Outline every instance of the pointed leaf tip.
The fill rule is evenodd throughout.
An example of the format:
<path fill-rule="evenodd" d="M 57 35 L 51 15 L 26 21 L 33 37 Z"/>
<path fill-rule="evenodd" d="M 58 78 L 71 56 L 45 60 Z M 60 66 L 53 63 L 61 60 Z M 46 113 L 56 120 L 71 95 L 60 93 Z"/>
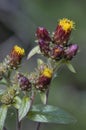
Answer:
<path fill-rule="evenodd" d="M 73 66 L 70 62 L 66 62 L 66 64 L 68 68 L 72 73 L 76 73 L 76 71 Z"/>
<path fill-rule="evenodd" d="M 31 102 L 29 98 L 28 97 L 24 97 L 22 100 L 20 107 L 18 111 L 19 122 L 20 121 L 21 121 L 27 114 L 30 108 Z"/>
<path fill-rule="evenodd" d="M 41 54 L 39 46 L 38 45 L 34 47 L 29 53 L 27 57 L 27 61 L 28 60 L 33 56 L 36 54 Z"/>

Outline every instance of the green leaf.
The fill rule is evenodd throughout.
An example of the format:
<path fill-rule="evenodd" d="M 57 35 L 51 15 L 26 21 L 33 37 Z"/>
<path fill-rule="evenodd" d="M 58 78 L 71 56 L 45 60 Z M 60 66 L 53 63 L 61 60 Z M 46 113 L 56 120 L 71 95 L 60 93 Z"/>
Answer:
<path fill-rule="evenodd" d="M 4 89 L 0 89 L 0 95 L 1 95 L 7 90 Z"/>
<path fill-rule="evenodd" d="M 39 46 L 38 45 L 32 49 L 29 53 L 27 57 L 27 59 L 29 59 L 36 54 L 41 54 Z"/>
<path fill-rule="evenodd" d="M 39 59 L 37 59 L 38 66 L 42 65 L 44 62 L 43 60 Z"/>
<path fill-rule="evenodd" d="M 56 71 L 53 75 L 52 80 L 53 80 L 58 77 L 58 73 Z"/>
<path fill-rule="evenodd" d="M 0 130 L 3 130 L 4 125 L 7 114 L 7 109 L 9 108 L 5 105 L 2 105 L 0 109 Z"/>
<path fill-rule="evenodd" d="M 46 94 L 45 92 L 40 92 L 40 94 L 41 100 L 43 104 L 46 104 L 46 99 L 47 101 Z"/>
<path fill-rule="evenodd" d="M 40 122 L 49 123 L 53 123 L 64 124 L 75 123 L 76 122 L 75 118 L 68 113 L 61 109 L 57 107 L 49 105 L 36 105 L 32 107 L 32 109 L 28 114 L 28 118 L 33 121 Z"/>
<path fill-rule="evenodd" d="M 70 71 L 74 73 L 76 73 L 75 69 L 74 68 L 70 62 L 68 61 L 67 60 L 66 64 Z"/>
<path fill-rule="evenodd" d="M 7 85 L 7 81 L 3 78 L 4 79 L 0 80 L 0 84 Z"/>
<path fill-rule="evenodd" d="M 30 108 L 31 102 L 29 98 L 30 97 L 24 97 L 22 100 L 20 107 L 18 111 L 19 121 L 21 121 L 27 114 Z"/>
<path fill-rule="evenodd" d="M 17 109 L 19 109 L 21 104 L 21 100 L 19 96 L 15 96 L 17 97 L 14 97 L 14 101 L 13 106 Z"/>

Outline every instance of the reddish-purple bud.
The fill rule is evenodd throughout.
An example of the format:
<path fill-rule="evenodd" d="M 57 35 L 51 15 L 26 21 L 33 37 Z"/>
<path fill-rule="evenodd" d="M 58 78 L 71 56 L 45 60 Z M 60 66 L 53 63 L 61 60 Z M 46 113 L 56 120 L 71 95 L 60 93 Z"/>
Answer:
<path fill-rule="evenodd" d="M 9 55 L 9 64 L 11 68 L 17 68 L 21 61 L 21 60 L 23 57 L 25 53 L 25 50 L 22 48 L 16 45 L 15 45 L 11 51 Z"/>
<path fill-rule="evenodd" d="M 51 58 L 56 59 L 54 60 L 58 60 L 62 58 L 64 50 L 62 46 L 56 45 L 51 51 Z"/>
<path fill-rule="evenodd" d="M 64 54 L 64 55 L 67 60 L 71 60 L 76 54 L 78 50 L 78 48 L 79 48 L 77 44 L 71 44 L 65 49 Z"/>
<path fill-rule="evenodd" d="M 41 91 L 46 91 L 44 90 L 48 89 L 48 85 L 50 84 L 51 80 L 52 79 L 43 75 L 41 75 L 38 80 L 38 82 L 36 86 L 36 90 L 37 89 Z"/>
<path fill-rule="evenodd" d="M 44 41 L 43 40 L 39 40 L 39 45 L 40 49 L 43 54 L 48 56 L 48 55 L 50 51 L 49 44 L 48 44 Z"/>
<path fill-rule="evenodd" d="M 63 46 L 67 45 L 67 43 L 69 39 L 71 32 L 72 31 L 67 31 L 63 30 L 63 28 L 59 25 L 58 25 L 54 33 L 53 37 L 54 43 L 61 45 L 65 45 Z"/>
<path fill-rule="evenodd" d="M 54 33 L 53 40 L 54 38 L 54 43 L 59 44 L 65 46 L 67 45 L 69 39 L 72 29 L 76 28 L 75 27 L 75 23 L 73 21 L 66 18 L 62 18 L 64 19 L 60 19 L 57 27 Z"/>
<path fill-rule="evenodd" d="M 44 86 L 49 85 L 51 80 L 51 78 L 47 77 L 43 75 L 39 77 L 39 82 L 38 83 Z"/>
<path fill-rule="evenodd" d="M 17 77 L 18 79 L 18 80 L 21 90 L 26 91 L 24 90 L 28 91 L 26 90 L 31 90 L 31 84 L 27 77 L 26 77 L 23 75 L 19 73 Z"/>
<path fill-rule="evenodd" d="M 46 28 L 42 27 L 38 27 L 36 31 L 36 35 L 38 39 L 39 40 L 43 40 L 47 42 L 50 42 L 51 40 L 51 39 L 48 32 Z"/>

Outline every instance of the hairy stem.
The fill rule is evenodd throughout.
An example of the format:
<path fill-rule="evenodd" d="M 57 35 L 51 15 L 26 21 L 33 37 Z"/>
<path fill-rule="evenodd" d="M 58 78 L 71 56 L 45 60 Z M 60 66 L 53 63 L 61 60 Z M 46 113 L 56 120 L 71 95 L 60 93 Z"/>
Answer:
<path fill-rule="evenodd" d="M 21 130 L 21 121 L 19 121 L 18 116 L 18 109 L 17 111 L 17 126 L 16 130 Z"/>
<path fill-rule="evenodd" d="M 39 122 L 38 121 L 36 128 L 36 130 L 39 130 L 40 128 L 41 123 Z"/>
<path fill-rule="evenodd" d="M 3 130 L 7 130 L 6 126 L 5 128 L 4 126 Z"/>
<path fill-rule="evenodd" d="M 21 122 L 18 122 L 18 126 L 17 130 L 21 130 Z"/>

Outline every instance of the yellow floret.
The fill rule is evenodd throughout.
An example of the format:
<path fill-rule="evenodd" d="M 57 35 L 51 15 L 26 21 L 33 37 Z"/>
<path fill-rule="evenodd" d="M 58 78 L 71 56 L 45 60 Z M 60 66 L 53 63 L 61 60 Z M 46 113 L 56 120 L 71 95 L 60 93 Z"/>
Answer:
<path fill-rule="evenodd" d="M 63 30 L 68 31 L 70 31 L 75 28 L 75 23 L 73 21 L 66 18 L 62 18 L 64 19 L 60 19 L 59 24 L 63 29 Z"/>
<path fill-rule="evenodd" d="M 19 55 L 24 55 L 25 54 L 25 50 L 22 48 L 16 45 L 14 47 L 14 51 Z"/>
<path fill-rule="evenodd" d="M 46 67 L 43 72 L 42 75 L 47 76 L 45 77 L 51 78 L 52 76 L 52 72 L 53 74 L 52 70 Z"/>

